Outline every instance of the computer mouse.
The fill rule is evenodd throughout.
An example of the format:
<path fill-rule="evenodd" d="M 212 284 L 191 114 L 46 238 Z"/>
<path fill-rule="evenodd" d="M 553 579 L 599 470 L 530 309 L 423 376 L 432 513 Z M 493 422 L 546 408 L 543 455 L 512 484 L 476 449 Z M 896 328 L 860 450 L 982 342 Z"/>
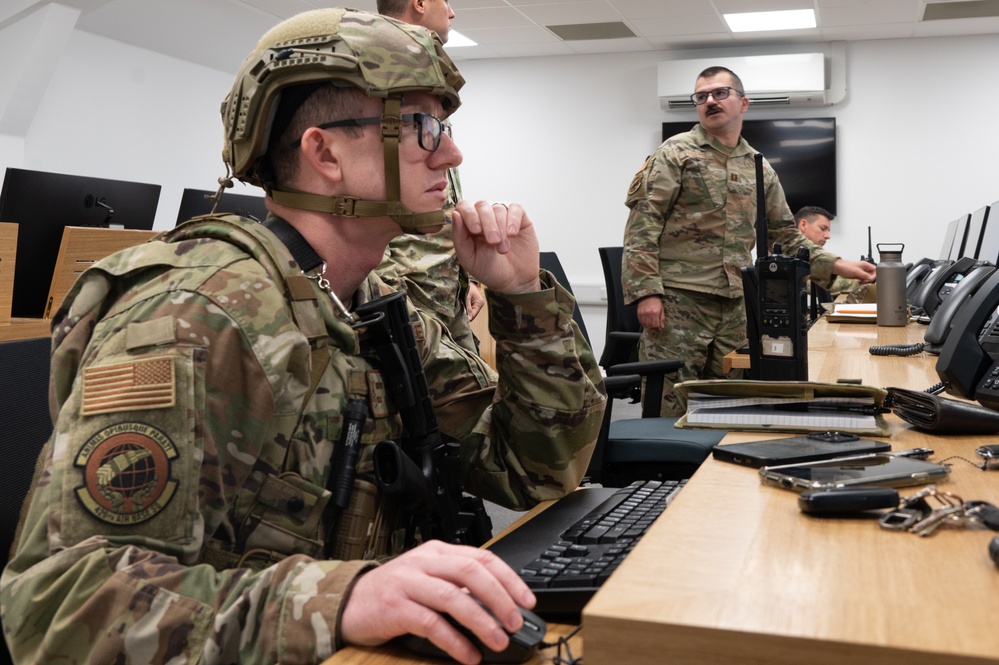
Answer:
<path fill-rule="evenodd" d="M 529 610 L 521 608 L 520 611 L 523 617 L 523 625 L 516 633 L 508 633 L 510 638 L 508 647 L 501 652 L 493 651 L 482 643 L 468 628 L 454 620 L 450 615 L 444 614 L 444 617 L 468 639 L 482 655 L 482 663 L 524 663 L 536 653 L 547 632 L 547 626 L 544 620 Z M 413 635 L 407 635 L 399 638 L 400 643 L 409 650 L 422 656 L 437 658 L 450 658 L 447 654 L 427 639 Z"/>
<path fill-rule="evenodd" d="M 995 536 L 990 542 L 988 548 L 989 554 L 992 560 L 997 567 L 999 567 L 999 536 Z"/>

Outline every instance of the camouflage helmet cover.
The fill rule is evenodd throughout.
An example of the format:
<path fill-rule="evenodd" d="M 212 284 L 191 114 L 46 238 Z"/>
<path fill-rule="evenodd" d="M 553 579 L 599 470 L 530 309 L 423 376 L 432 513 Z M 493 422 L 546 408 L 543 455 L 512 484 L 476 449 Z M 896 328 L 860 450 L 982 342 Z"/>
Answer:
<path fill-rule="evenodd" d="M 465 82 L 433 32 L 383 16 L 346 8 L 328 8 L 301 13 L 279 24 L 265 34 L 242 65 L 231 90 L 222 104 L 222 115 L 225 132 L 223 158 L 236 178 L 258 186 L 267 186 L 256 169 L 268 148 L 267 144 L 282 92 L 291 87 L 326 82 L 360 88 L 367 96 L 384 98 L 412 92 L 423 92 L 439 97 L 448 116 L 460 106 L 458 91 Z"/>

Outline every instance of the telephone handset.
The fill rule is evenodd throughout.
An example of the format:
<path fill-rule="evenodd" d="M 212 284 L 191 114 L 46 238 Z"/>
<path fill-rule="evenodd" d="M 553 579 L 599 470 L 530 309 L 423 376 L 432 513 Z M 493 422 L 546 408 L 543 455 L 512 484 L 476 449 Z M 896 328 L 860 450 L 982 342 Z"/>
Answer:
<path fill-rule="evenodd" d="M 935 355 L 940 353 L 944 342 L 952 326 L 954 317 L 957 313 L 975 294 L 996 269 L 992 264 L 985 264 L 973 270 L 956 285 L 951 293 L 940 305 L 934 314 L 924 335 L 924 351 Z"/>
<path fill-rule="evenodd" d="M 934 268 L 941 266 L 948 262 L 942 261 L 934 261 L 924 258 L 917 262 L 908 269 L 906 276 L 906 295 L 909 302 L 914 304 L 914 298 L 916 293 L 921 287 L 924 281 Z"/>
<path fill-rule="evenodd" d="M 941 267 L 931 272 L 917 291 L 912 300 L 912 304 L 921 307 L 926 315 L 932 316 L 941 303 L 949 294 L 953 288 L 953 284 L 959 281 L 973 269 L 984 263 L 971 257 L 962 257 L 950 265 Z"/>
<path fill-rule="evenodd" d="M 937 361 L 936 369 L 940 379 L 948 384 L 947 392 L 964 398 L 975 399 L 988 408 L 999 410 L 999 325 L 999 270 L 995 270 L 968 301 L 958 309 Z"/>

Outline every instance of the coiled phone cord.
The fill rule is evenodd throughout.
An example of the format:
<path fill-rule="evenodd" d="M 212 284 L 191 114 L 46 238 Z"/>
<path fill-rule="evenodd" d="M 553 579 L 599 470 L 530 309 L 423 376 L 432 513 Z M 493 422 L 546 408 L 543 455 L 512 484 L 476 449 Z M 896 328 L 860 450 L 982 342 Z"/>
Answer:
<path fill-rule="evenodd" d="M 887 356 L 910 356 L 920 354 L 924 349 L 926 344 L 920 343 L 913 343 L 915 344 L 901 345 L 902 344 L 873 346 L 869 348 L 870 355 Z"/>

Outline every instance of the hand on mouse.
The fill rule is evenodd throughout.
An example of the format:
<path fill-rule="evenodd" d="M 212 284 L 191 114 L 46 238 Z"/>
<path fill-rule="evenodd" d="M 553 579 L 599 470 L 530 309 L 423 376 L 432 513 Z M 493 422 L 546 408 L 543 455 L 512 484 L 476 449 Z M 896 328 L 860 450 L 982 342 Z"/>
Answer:
<path fill-rule="evenodd" d="M 373 646 L 408 633 L 427 638 L 459 662 L 471 665 L 479 662 L 480 654 L 466 638 L 441 615 L 446 613 L 468 628 L 493 650 L 504 650 L 509 642 L 507 632 L 519 631 L 523 621 L 517 605 L 530 609 L 535 603 L 534 595 L 511 568 L 490 552 L 475 548 L 430 541 L 363 575 L 357 580 L 342 612 L 340 623 L 340 637 L 344 643 Z M 468 594 L 477 598 L 496 616 L 496 620 Z M 498 618 L 504 627 L 496 624 Z"/>

